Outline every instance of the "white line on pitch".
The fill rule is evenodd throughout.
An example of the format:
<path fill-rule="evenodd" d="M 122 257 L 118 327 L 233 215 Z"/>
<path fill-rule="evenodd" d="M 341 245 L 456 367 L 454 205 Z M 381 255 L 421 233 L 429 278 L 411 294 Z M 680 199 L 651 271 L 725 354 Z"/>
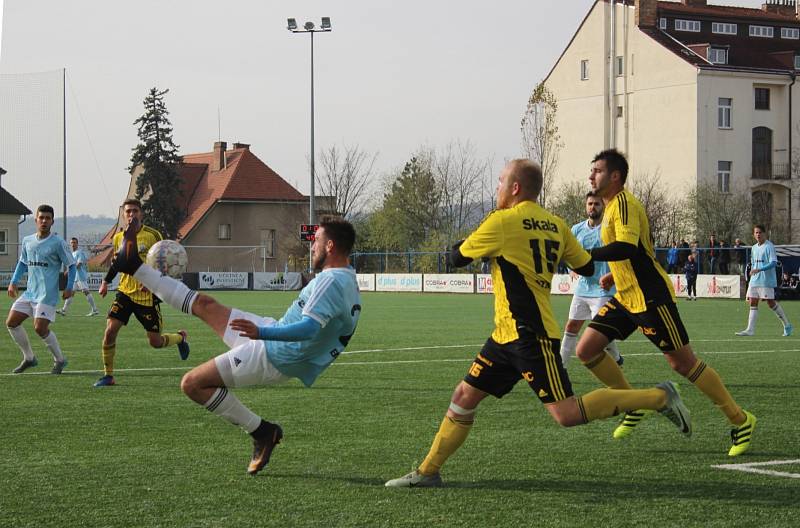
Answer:
<path fill-rule="evenodd" d="M 760 469 L 760 467 L 781 465 L 800 464 L 800 458 L 793 460 L 777 460 L 761 462 L 756 462 L 737 464 L 728 464 L 712 465 L 713 468 L 738 471 L 788 478 L 800 478 L 800 474 L 796 473 L 776 471 L 772 470 Z"/>

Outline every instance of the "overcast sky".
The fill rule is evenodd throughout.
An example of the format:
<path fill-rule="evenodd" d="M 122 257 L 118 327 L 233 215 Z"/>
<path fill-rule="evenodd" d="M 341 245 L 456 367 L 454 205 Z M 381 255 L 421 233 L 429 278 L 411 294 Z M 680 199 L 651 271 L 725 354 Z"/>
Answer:
<path fill-rule="evenodd" d="M 519 121 L 531 89 L 548 73 L 594 0 L 399 1 L 377 0 L 169 0 L 107 1 L 103 0 L 0 0 L 3 11 L 0 74 L 67 69 L 68 175 L 68 213 L 114 216 L 127 188 L 130 153 L 138 141 L 132 122 L 143 113 L 142 101 L 150 88 L 169 89 L 166 101 L 174 128 L 174 138 L 182 154 L 210 151 L 218 136 L 218 108 L 221 115 L 221 139 L 252 144 L 251 150 L 300 191 L 307 194 L 310 116 L 310 35 L 288 33 L 286 18 L 319 22 L 319 16 L 331 16 L 333 32 L 314 35 L 316 150 L 334 145 L 357 145 L 369 152 L 379 152 L 376 168 L 380 175 L 400 166 L 422 145 L 441 147 L 453 140 L 472 141 L 480 157 L 493 157 L 495 166 L 520 154 Z M 51 181 L 27 181 L 9 172 L 1 184 L 32 209 L 41 202 L 51 202 L 61 216 L 61 174 L 53 174 Z M 758 7 L 761 0 L 725 0 L 718 3 Z"/>

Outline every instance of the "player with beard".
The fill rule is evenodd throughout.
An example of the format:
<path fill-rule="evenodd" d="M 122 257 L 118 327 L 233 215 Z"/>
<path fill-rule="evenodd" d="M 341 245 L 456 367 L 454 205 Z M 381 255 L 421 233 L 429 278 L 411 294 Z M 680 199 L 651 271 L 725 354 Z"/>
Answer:
<path fill-rule="evenodd" d="M 313 268 L 321 271 L 302 290 L 280 320 L 260 316 L 222 305 L 210 296 L 193 291 L 181 282 L 161 274 L 152 267 L 143 265 L 136 248 L 136 225 L 130 224 L 124 233 L 124 241 L 115 258 L 116 269 L 130 274 L 165 302 L 177 309 L 200 318 L 221 337 L 230 350 L 194 368 L 183 377 L 180 388 L 191 399 L 213 413 L 242 428 L 253 437 L 253 453 L 247 472 L 253 476 L 267 464 L 274 448 L 284 436 L 279 424 L 266 421 L 245 406 L 227 389 L 240 387 L 275 385 L 296 377 L 309 387 L 344 349 L 355 331 L 361 310 L 361 302 L 355 271 L 349 264 L 349 256 L 355 241 L 355 231 L 350 223 L 342 219 L 325 219 L 321 223 L 312 246 Z"/>

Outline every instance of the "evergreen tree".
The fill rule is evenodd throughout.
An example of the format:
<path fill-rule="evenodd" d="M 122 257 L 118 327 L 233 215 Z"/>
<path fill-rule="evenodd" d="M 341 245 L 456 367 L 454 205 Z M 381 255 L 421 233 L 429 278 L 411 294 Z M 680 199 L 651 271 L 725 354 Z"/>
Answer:
<path fill-rule="evenodd" d="M 133 150 L 129 172 L 141 164 L 143 171 L 136 179 L 136 198 L 142 200 L 145 223 L 160 231 L 165 238 L 174 239 L 179 235 L 178 228 L 186 213 L 178 207 L 178 200 L 181 195 L 181 178 L 176 169 L 181 161 L 177 147 L 172 138 L 173 131 L 164 100 L 169 90 L 160 91 L 154 87 L 143 101 L 145 113 L 132 123 L 138 127 L 139 143 Z"/>

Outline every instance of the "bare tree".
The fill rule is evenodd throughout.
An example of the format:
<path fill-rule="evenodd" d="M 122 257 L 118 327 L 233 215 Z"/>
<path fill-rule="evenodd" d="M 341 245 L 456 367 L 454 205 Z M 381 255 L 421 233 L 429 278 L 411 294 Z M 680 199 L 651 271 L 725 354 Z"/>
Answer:
<path fill-rule="evenodd" d="M 317 184 L 321 195 L 331 196 L 335 198 L 337 213 L 346 218 L 350 218 L 364 209 L 368 195 L 369 184 L 372 178 L 374 166 L 378 153 L 370 154 L 356 146 L 344 146 L 342 151 L 334 145 L 321 153 L 321 162 L 323 170 L 317 174 Z"/>
<path fill-rule="evenodd" d="M 488 160 L 478 159 L 474 145 L 468 140 L 464 142 L 459 141 L 449 143 L 442 151 L 431 150 L 428 154 L 432 172 L 441 192 L 440 205 L 442 217 L 440 223 L 442 234 L 451 241 L 461 237 L 475 222 L 481 207 L 481 185 L 488 169 Z"/>
<path fill-rule="evenodd" d="M 572 181 L 560 187 L 557 192 L 551 197 L 548 210 L 560 217 L 570 226 L 586 219 L 586 195 L 591 189 L 587 183 L 575 181 Z"/>
<path fill-rule="evenodd" d="M 722 193 L 715 186 L 704 184 L 696 187 L 688 196 L 688 208 L 696 223 L 696 232 L 699 238 L 714 233 L 721 239 L 729 241 L 747 234 L 749 231 L 753 208 L 749 192 L 746 188 L 737 189 L 729 193 Z"/>
<path fill-rule="evenodd" d="M 651 236 L 655 245 L 660 246 L 667 246 L 676 235 L 676 227 L 686 223 L 680 220 L 683 218 L 681 211 L 685 210 L 685 205 L 682 200 L 672 198 L 670 193 L 665 184 L 661 182 L 659 170 L 652 174 L 648 173 L 639 174 L 628 180 L 628 188 L 639 200 L 642 204 L 649 220 Z"/>
<path fill-rule="evenodd" d="M 544 183 L 539 198 L 541 205 L 546 206 L 549 195 L 555 180 L 555 172 L 558 164 L 560 151 L 563 146 L 556 121 L 557 107 L 557 101 L 555 95 L 541 81 L 534 89 L 530 96 L 520 124 L 522 139 L 522 151 L 524 156 L 538 162 L 541 166 L 544 178 Z"/>

